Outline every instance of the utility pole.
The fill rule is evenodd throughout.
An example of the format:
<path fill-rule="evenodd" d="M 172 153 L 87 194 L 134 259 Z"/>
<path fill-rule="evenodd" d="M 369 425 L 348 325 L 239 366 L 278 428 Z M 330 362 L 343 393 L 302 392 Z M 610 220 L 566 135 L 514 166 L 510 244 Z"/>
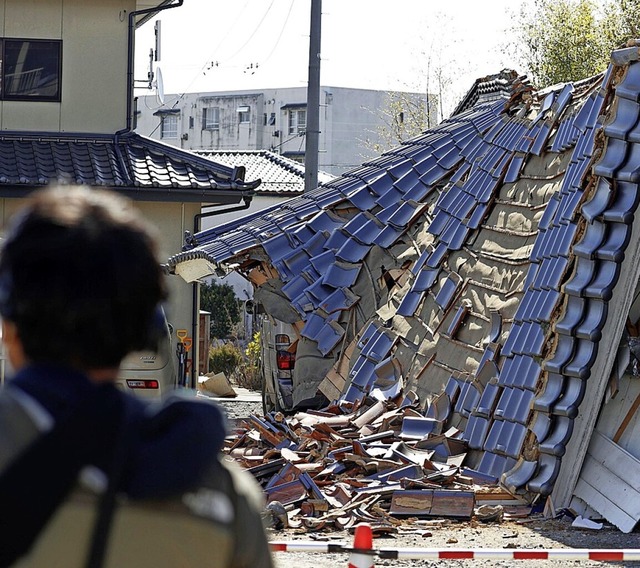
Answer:
<path fill-rule="evenodd" d="M 318 161 L 319 137 L 320 68 L 321 30 L 321 0 L 311 0 L 311 18 L 310 27 L 309 60 L 307 101 L 307 117 L 305 155 L 305 193 L 318 186 Z"/>

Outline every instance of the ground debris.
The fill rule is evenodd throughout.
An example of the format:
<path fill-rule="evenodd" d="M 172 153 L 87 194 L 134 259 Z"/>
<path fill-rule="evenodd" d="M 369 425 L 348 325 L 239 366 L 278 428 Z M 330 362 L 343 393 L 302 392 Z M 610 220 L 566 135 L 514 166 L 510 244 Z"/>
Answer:
<path fill-rule="evenodd" d="M 306 532 L 349 530 L 359 523 L 368 522 L 376 535 L 397 533 L 404 530 L 418 530 L 423 537 L 431 537 L 430 530 L 452 520 L 470 520 L 497 523 L 508 517 L 525 517 L 531 510 L 527 503 L 510 494 L 494 479 L 463 465 L 470 450 L 457 429 L 430 428 L 428 432 L 417 437 L 415 426 L 416 410 L 413 405 L 405 406 L 390 400 L 357 403 L 351 407 L 332 405 L 319 411 L 309 410 L 288 417 L 275 412 L 262 416 L 253 413 L 246 419 L 237 421 L 225 444 L 224 452 L 251 472 L 263 488 L 270 509 L 277 524 Z"/>

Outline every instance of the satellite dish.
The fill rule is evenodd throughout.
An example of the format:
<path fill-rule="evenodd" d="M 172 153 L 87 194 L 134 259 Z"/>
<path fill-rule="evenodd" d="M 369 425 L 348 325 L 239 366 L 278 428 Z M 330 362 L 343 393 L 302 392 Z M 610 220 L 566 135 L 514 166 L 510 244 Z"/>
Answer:
<path fill-rule="evenodd" d="M 155 75 L 155 80 L 156 94 L 160 103 L 164 104 L 165 101 L 163 80 L 161 70 L 159 66 L 156 66 Z"/>

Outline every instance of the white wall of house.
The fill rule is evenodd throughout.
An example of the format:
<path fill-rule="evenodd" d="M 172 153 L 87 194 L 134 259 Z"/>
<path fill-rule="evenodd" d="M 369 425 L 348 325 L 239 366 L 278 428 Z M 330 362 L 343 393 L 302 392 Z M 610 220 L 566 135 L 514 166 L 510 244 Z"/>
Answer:
<path fill-rule="evenodd" d="M 213 208 L 203 207 L 202 211 L 203 215 L 201 222 L 201 230 L 218 227 L 224 224 L 267 208 L 284 202 L 290 197 L 286 196 L 257 195 L 254 196 L 248 209 L 226 213 L 221 213 L 226 208 Z M 207 212 L 215 214 L 207 217 Z M 235 206 L 231 204 L 230 208 Z M 192 231 L 192 228 L 187 229 Z"/>
<path fill-rule="evenodd" d="M 136 206 L 143 214 L 158 230 L 158 236 L 160 247 L 160 261 L 164 261 L 182 249 L 185 230 L 192 231 L 195 215 L 200 212 L 200 203 L 171 203 L 149 202 L 137 202 Z M 188 329 L 191 338 L 192 294 L 191 284 L 186 284 L 181 278 L 174 276 L 168 276 L 169 289 L 168 318 L 175 329 Z"/>
<path fill-rule="evenodd" d="M 136 0 L 0 0 L 0 33 L 3 38 L 62 40 L 61 102 L 0 101 L 0 129 L 5 130 L 31 130 L 61 132 L 88 132 L 113 133 L 126 125 L 126 102 L 128 13 L 136 8 Z"/>
<path fill-rule="evenodd" d="M 156 95 L 140 94 L 137 101 L 136 131 L 140 133 L 188 150 L 251 150 L 269 149 L 286 156 L 304 162 L 306 121 L 305 116 L 307 91 L 306 87 L 297 87 L 256 91 L 235 91 L 165 95 L 164 104 L 160 104 Z M 390 93 L 383 91 L 322 86 L 320 92 L 319 169 L 334 175 L 339 175 L 378 155 L 371 149 L 374 143 L 382 142 L 378 132 L 384 121 L 383 112 Z M 408 97 L 426 104 L 427 95 L 409 92 Z M 177 129 L 162 129 L 162 120 L 177 121 Z M 177 113 L 170 119 L 162 112 L 168 110 Z"/>

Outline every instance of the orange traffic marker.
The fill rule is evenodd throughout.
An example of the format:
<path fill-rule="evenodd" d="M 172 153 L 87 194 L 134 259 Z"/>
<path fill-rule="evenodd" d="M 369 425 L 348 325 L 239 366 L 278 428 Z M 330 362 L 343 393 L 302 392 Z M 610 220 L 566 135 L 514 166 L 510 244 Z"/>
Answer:
<path fill-rule="evenodd" d="M 348 568 L 373 568 L 374 566 L 373 538 L 371 525 L 366 523 L 362 523 L 356 526 L 355 530 L 353 550 L 350 554 Z"/>

